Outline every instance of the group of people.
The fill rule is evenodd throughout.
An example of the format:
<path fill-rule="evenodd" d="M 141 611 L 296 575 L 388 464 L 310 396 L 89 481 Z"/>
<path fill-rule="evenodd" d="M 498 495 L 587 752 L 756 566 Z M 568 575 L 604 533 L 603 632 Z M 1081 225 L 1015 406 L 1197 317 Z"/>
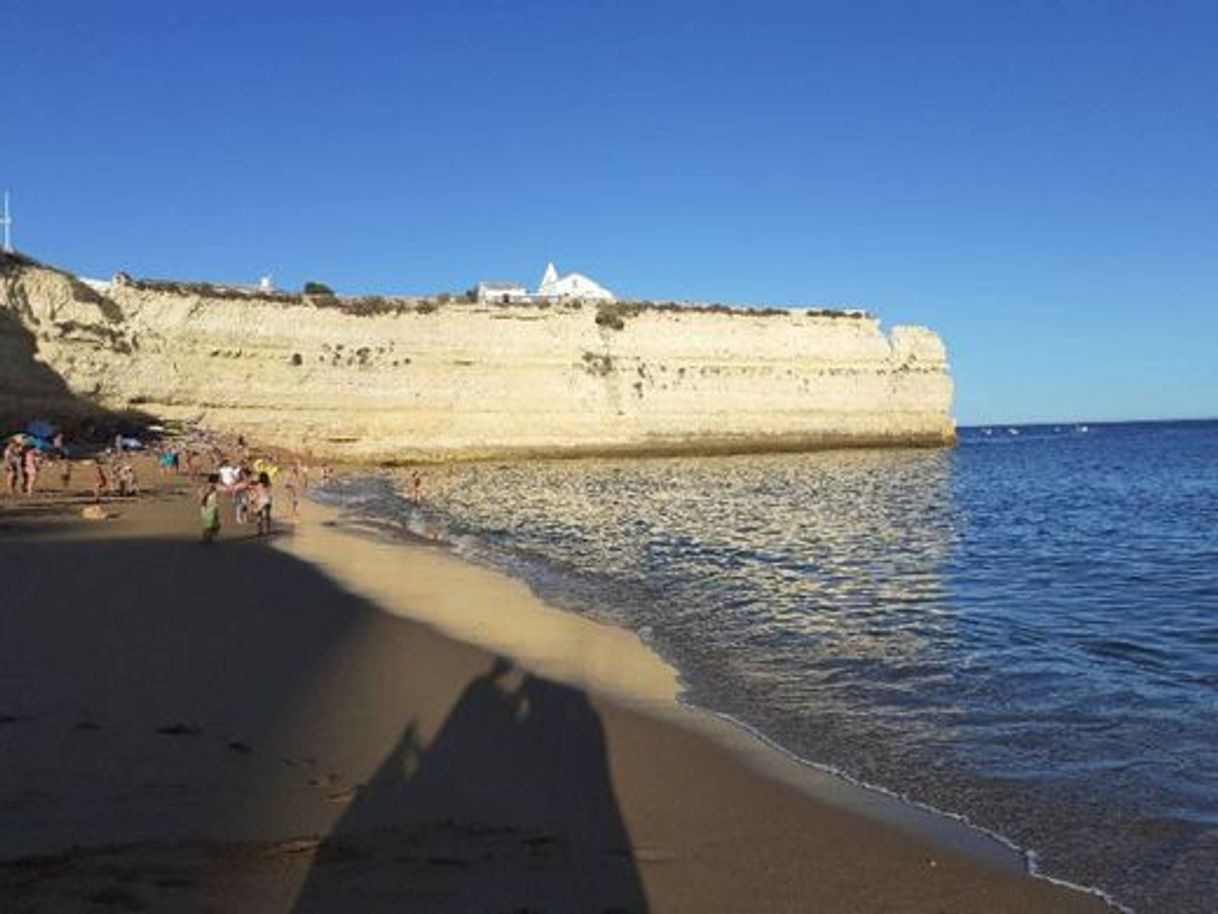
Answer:
<path fill-rule="evenodd" d="M 154 453 L 161 476 L 185 474 L 204 481 L 197 492 L 204 542 L 213 542 L 221 530 L 221 496 L 230 499 L 233 520 L 239 525 L 254 525 L 260 537 L 272 533 L 273 490 L 278 482 L 286 496 L 291 518 L 297 517 L 300 495 L 308 490 L 310 467 L 298 458 L 281 465 L 265 457 L 254 457 L 244 439 L 238 437 L 235 443 L 197 428 L 170 440 L 155 439 L 150 444 L 116 435 L 111 446 L 92 450 L 84 462 L 92 469 L 92 493 L 96 501 L 104 495 L 139 495 L 139 486 L 131 451 L 147 447 Z M 58 467 L 64 491 L 70 488 L 73 466 L 63 433 L 49 428 L 36 434 L 17 433 L 5 440 L 0 461 L 8 495 L 34 495 L 40 474 L 49 463 Z M 421 499 L 422 475 L 416 471 L 410 479 L 410 496 L 417 504 Z M 319 467 L 321 485 L 331 482 L 332 469 L 326 463 Z"/>
<path fill-rule="evenodd" d="M 26 434 L 14 434 L 5 444 L 0 462 L 2 462 L 6 489 L 9 496 L 34 495 L 39 476 L 44 466 L 50 462 L 56 462 L 60 465 L 62 482 L 65 488 L 70 484 L 71 466 L 62 432 L 57 433 L 49 444 Z"/>
<path fill-rule="evenodd" d="M 204 543 L 215 541 L 221 529 L 220 505 L 222 493 L 230 497 L 235 524 L 255 524 L 259 536 L 269 535 L 272 529 L 273 488 L 277 477 L 283 476 L 283 487 L 289 499 L 290 514 L 293 519 L 298 515 L 299 495 L 308 488 L 309 467 L 300 460 L 293 461 L 284 472 L 280 466 L 265 458 L 250 459 L 242 441 L 243 459 L 236 461 L 218 459 L 215 471 L 208 474 L 198 496 Z M 323 471 L 323 483 L 328 475 L 328 466 Z"/>
<path fill-rule="evenodd" d="M 33 496 L 38 489 L 39 480 L 52 466 L 57 468 L 61 488 L 66 492 L 71 486 L 74 463 L 69 453 L 64 433 L 58 430 L 53 436 L 43 437 L 22 433 L 14 434 L 5 442 L 1 459 L 6 493 L 10 496 Z M 121 437 L 116 437 L 114 446 L 98 453 L 87 461 L 93 468 L 92 493 L 96 501 L 104 495 L 139 495 L 138 481 L 128 448 Z"/>

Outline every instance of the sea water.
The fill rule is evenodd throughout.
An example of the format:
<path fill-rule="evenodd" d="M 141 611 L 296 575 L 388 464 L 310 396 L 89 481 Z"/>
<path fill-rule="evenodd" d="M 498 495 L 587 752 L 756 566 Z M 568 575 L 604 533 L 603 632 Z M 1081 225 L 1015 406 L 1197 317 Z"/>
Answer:
<path fill-rule="evenodd" d="M 391 475 L 343 480 L 324 495 L 383 531 L 408 530 L 450 543 L 459 553 L 522 577 L 553 604 L 635 630 L 681 672 L 684 701 L 741 721 L 797 755 L 970 821 L 1027 849 L 1032 867 L 1047 875 L 1103 890 L 1140 912 L 1214 912 L 1218 906 L 1218 422 L 966 428 L 956 449 L 836 451 L 799 455 L 483 463 L 426 470 L 421 507 L 410 504 L 403 480 Z"/>

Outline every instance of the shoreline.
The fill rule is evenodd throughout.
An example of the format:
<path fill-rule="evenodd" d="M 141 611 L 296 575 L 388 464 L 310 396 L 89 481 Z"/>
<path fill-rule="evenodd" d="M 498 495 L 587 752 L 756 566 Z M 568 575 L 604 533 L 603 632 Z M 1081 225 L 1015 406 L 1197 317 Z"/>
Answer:
<path fill-rule="evenodd" d="M 213 551 L 195 544 L 195 513 L 178 486 L 124 506 L 113 521 L 23 517 L 1 507 L 2 567 L 15 605 L 3 620 L 9 702 L 3 727 L 6 833 L 0 897 L 41 900 L 126 891 L 157 910 L 188 909 L 204 900 L 221 910 L 341 910 L 356 896 L 365 911 L 411 899 L 440 911 L 521 900 L 553 910 L 569 910 L 577 898 L 632 910 L 1105 911 L 1102 899 L 975 860 L 805 793 L 774 773 L 778 752 L 735 726 L 733 741 L 755 747 L 748 756 L 656 713 L 659 695 L 675 695 L 675 677 L 628 632 L 603 626 L 595 639 L 550 617 L 579 618 L 541 605 L 526 587 L 436 549 L 374 543 L 307 516 L 272 549 L 226 529 Z M 484 636 L 514 635 L 514 656 L 481 649 L 398 615 L 400 607 L 429 593 L 434 601 L 412 609 L 480 625 Z M 633 695 L 603 697 L 626 670 Z M 112 869 L 121 863 L 139 878 L 115 888 Z M 286 553 L 314 551 L 328 574 Z M 513 612 L 531 599 L 545 626 Z M 54 864 L 29 859 L 38 854 L 59 854 Z"/>
<path fill-rule="evenodd" d="M 1103 889 L 1052 876 L 1040 870 L 1038 852 L 972 822 L 966 815 L 943 810 L 913 799 L 884 786 L 857 779 L 831 765 L 799 755 L 739 717 L 699 706 L 683 699 L 678 670 L 628 628 L 550 605 L 533 592 L 528 582 L 505 571 L 456 553 L 449 543 L 343 521 L 343 509 L 310 501 L 309 509 L 336 538 L 351 538 L 388 555 L 399 549 L 414 561 L 449 563 L 475 570 L 477 576 L 500 580 L 501 586 L 528 591 L 524 605 L 513 605 L 513 613 L 551 615 L 550 622 L 590 643 L 604 642 L 618 660 L 630 658 L 629 668 L 648 681 L 643 688 L 630 685 L 630 675 L 598 669 L 591 672 L 572 669 L 560 658 L 530 638 L 514 639 L 499 626 L 485 626 L 482 619 L 447 615 L 433 597 L 413 601 L 382 582 L 360 574 L 363 569 L 335 559 L 333 549 L 299 549 L 298 538 L 278 544 L 395 614 L 427 625 L 456 640 L 515 655 L 523 651 L 526 665 L 699 735 L 740 758 L 754 770 L 820 802 L 836 806 L 999 869 L 1022 872 L 1035 879 L 1102 900 L 1112 911 L 1133 912 Z"/>
<path fill-rule="evenodd" d="M 748 456 L 776 454 L 799 454 L 846 450 L 950 450 L 959 444 L 958 430 L 953 427 L 950 432 L 896 435 L 836 433 L 742 436 L 707 436 L 702 438 L 656 439 L 648 442 L 565 446 L 556 445 L 507 447 L 484 450 L 468 449 L 460 451 L 417 452 L 391 458 L 373 452 L 352 455 L 336 451 L 335 458 L 352 461 L 351 465 L 383 470 L 485 463 L 524 461 L 569 461 L 628 458 L 651 459 Z M 341 442 L 354 443 L 356 439 L 324 439 L 330 444 Z M 392 453 L 403 454 L 399 447 Z"/>
<path fill-rule="evenodd" d="M 1008 870 L 1027 871 L 1027 852 L 1002 836 L 978 828 L 964 818 L 913 801 L 883 787 L 859 781 L 832 767 L 798 755 L 740 719 L 683 700 L 678 671 L 629 629 L 552 606 L 534 593 L 527 582 L 454 553 L 446 543 L 401 541 L 381 536 L 377 531 L 343 524 L 341 510 L 311 502 L 304 516 L 304 535 L 278 541 L 276 547 L 304 560 L 392 614 L 424 624 L 453 639 L 517 659 L 535 671 L 704 736 L 746 760 L 753 768 L 824 802 L 852 810 Z M 353 553 L 374 549 L 376 558 L 391 559 L 398 550 L 404 562 L 427 565 L 426 575 L 475 591 L 490 587 L 512 592 L 508 619 L 489 623 L 484 615 L 462 613 L 460 603 L 435 593 L 422 595 L 391 572 L 369 570 L 385 562 L 354 561 L 334 542 L 355 539 Z M 583 664 L 573 664 L 560 650 L 577 644 Z M 325 541 L 316 544 L 319 524 Z M 1088 887 L 1073 887 L 1098 894 Z"/>

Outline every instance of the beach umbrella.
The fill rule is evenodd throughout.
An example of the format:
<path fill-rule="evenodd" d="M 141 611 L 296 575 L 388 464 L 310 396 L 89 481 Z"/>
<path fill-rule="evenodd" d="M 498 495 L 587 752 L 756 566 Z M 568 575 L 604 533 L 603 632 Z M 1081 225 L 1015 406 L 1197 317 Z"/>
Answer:
<path fill-rule="evenodd" d="M 56 432 L 56 428 L 53 424 L 46 420 L 39 419 L 37 420 L 31 420 L 26 427 L 26 432 L 33 437 L 43 439 L 49 439 L 53 438 Z"/>

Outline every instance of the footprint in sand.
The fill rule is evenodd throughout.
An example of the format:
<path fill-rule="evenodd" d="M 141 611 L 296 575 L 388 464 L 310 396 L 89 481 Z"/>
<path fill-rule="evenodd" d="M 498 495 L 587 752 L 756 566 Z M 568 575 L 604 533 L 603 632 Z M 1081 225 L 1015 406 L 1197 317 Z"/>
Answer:
<path fill-rule="evenodd" d="M 307 782 L 309 787 L 331 787 L 339 783 L 340 779 L 336 773 L 329 773 L 325 778 L 318 776 L 310 777 Z"/>
<path fill-rule="evenodd" d="M 341 803 L 348 802 L 354 798 L 357 792 L 357 787 L 351 787 L 327 794 L 325 798 L 326 802 Z"/>
<path fill-rule="evenodd" d="M 170 724 L 157 728 L 156 732 L 163 735 L 174 736 L 191 736 L 201 734 L 202 728 L 181 722 Z"/>
<path fill-rule="evenodd" d="M 305 839 L 293 839 L 281 842 L 272 846 L 269 850 L 270 855 L 279 856 L 289 856 L 310 855 L 315 853 L 321 845 L 320 839 L 312 838 Z"/>

